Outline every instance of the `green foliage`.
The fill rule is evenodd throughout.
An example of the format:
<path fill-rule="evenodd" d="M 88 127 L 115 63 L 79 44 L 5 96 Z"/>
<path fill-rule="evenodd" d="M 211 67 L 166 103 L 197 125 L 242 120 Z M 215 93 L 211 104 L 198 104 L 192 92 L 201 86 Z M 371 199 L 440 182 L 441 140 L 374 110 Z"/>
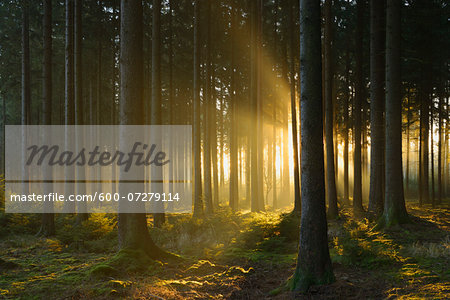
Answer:
<path fill-rule="evenodd" d="M 41 220 L 40 215 L 36 214 L 6 214 L 3 210 L 0 213 L 0 238 L 15 234 L 35 234 L 40 226 Z"/>
<path fill-rule="evenodd" d="M 79 225 L 75 224 L 74 217 L 69 217 L 58 221 L 57 238 L 64 244 L 72 249 L 83 250 L 96 253 L 105 253 L 117 251 L 117 234 L 116 225 L 117 223 L 116 216 L 111 214 L 90 214 L 88 219 L 84 221 Z"/>
<path fill-rule="evenodd" d="M 292 242 L 298 242 L 299 238 L 300 230 L 300 216 L 296 214 L 288 213 L 290 214 L 285 214 L 281 215 L 279 224 L 277 226 L 280 233 L 280 236 L 285 237 L 287 241 Z"/>

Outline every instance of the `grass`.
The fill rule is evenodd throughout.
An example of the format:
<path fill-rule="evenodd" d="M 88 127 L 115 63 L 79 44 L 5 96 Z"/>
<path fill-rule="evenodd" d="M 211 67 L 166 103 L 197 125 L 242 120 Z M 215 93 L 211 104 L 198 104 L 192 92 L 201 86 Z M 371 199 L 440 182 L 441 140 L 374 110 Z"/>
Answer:
<path fill-rule="evenodd" d="M 220 299 L 227 298 L 260 298 L 269 297 L 269 292 L 280 286 L 293 274 L 297 252 L 299 219 L 294 216 L 271 213 L 232 213 L 226 208 L 218 211 L 214 217 L 203 220 L 192 219 L 187 215 L 172 215 L 162 228 L 150 230 L 156 243 L 166 250 L 182 255 L 185 259 L 181 262 L 168 263 L 151 260 L 142 253 L 128 249 L 117 251 L 116 216 L 104 214 L 94 215 L 80 226 L 76 226 L 73 217 L 61 217 L 57 219 L 58 231 L 55 238 L 45 238 L 32 236 L 40 221 L 32 215 L 0 215 L 0 222 L 8 225 L 8 231 L 0 231 L 0 298 L 29 299 L 54 298 L 148 298 L 183 299 L 206 298 Z M 450 294 L 450 261 L 449 214 L 446 208 L 435 209 L 410 206 L 409 210 L 413 215 L 411 224 L 382 231 L 376 230 L 374 223 L 364 218 L 353 218 L 350 210 L 343 210 L 340 218 L 329 222 L 329 247 L 337 281 L 330 286 L 313 288 L 310 295 L 348 298 L 364 291 L 368 297 L 445 298 Z M 285 298 L 288 292 L 282 292 L 274 297 Z"/>

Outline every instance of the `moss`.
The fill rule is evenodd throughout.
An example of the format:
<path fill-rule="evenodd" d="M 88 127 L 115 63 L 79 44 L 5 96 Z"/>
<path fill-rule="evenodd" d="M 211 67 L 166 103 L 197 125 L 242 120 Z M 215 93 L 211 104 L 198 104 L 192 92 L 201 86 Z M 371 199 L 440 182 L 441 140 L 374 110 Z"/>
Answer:
<path fill-rule="evenodd" d="M 398 225 L 407 224 L 411 222 L 411 221 L 406 211 L 398 210 L 392 208 L 387 211 L 388 212 L 385 211 L 379 219 L 375 228 L 376 230 L 380 229 L 393 227 Z"/>
<path fill-rule="evenodd" d="M 90 272 L 89 270 L 89 275 L 92 277 L 97 278 L 101 278 L 113 276 L 118 275 L 118 270 L 111 266 L 107 264 L 98 264 L 91 268 Z"/>
<path fill-rule="evenodd" d="M 311 273 L 307 271 L 300 268 L 297 268 L 295 272 L 293 277 L 289 280 L 288 285 L 290 290 L 305 293 L 307 292 L 310 286 L 315 285 L 324 285 L 332 283 L 335 281 L 335 278 L 331 268 L 327 270 L 319 277 L 315 276 Z"/>

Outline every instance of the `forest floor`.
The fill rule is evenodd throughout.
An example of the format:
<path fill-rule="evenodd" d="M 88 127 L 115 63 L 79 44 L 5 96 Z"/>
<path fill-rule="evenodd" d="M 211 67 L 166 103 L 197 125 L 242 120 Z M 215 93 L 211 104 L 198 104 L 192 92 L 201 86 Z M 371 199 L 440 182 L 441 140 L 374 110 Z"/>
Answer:
<path fill-rule="evenodd" d="M 375 229 L 375 223 L 364 217 L 354 218 L 350 209 L 343 209 L 340 218 L 329 222 L 329 244 L 336 282 L 327 286 L 314 286 L 304 295 L 289 292 L 273 293 L 275 289 L 283 285 L 294 272 L 298 239 L 298 220 L 288 215 L 269 213 L 251 214 L 232 214 L 226 209 L 219 210 L 212 219 L 194 220 L 188 215 L 169 216 L 167 225 L 160 229 L 152 229 L 151 233 L 158 245 L 181 256 L 183 260 L 176 262 L 165 262 L 153 261 L 138 253 L 117 252 L 116 216 L 102 214 L 94 215 L 80 227 L 70 226 L 73 220 L 68 217 L 57 218 L 58 232 L 55 238 L 34 237 L 39 221 L 39 215 L 0 215 L 0 298 L 29 299 L 106 299 L 117 298 L 150 299 L 345 299 L 427 298 L 444 299 L 450 298 L 450 208 L 448 204 L 435 208 L 412 205 L 407 207 L 411 217 L 411 223 L 397 228 L 381 231 Z"/>

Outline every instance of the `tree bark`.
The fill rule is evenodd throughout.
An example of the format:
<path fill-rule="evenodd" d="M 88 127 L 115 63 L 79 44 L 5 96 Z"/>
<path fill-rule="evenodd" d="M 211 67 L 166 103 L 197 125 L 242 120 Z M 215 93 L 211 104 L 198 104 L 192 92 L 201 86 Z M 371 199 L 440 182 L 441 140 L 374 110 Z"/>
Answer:
<path fill-rule="evenodd" d="M 401 87 L 401 59 L 400 55 L 401 35 L 401 0 L 387 0 L 387 7 L 386 34 L 386 158 L 385 169 L 386 167 L 385 186 L 385 204 L 383 217 L 381 221 L 384 226 L 389 227 L 393 225 L 408 222 L 409 218 L 406 209 L 403 189 L 402 158 L 402 111 L 401 106 L 402 102 Z"/>
<path fill-rule="evenodd" d="M 120 46 L 121 50 L 120 71 L 120 125 L 141 125 L 144 123 L 142 90 L 143 86 L 143 23 L 142 2 L 138 0 L 121 1 L 121 23 Z M 150 258 L 158 258 L 170 256 L 155 245 L 148 231 L 146 217 L 146 213 L 119 213 L 118 220 L 119 247 L 122 249 L 127 248 L 144 251 Z M 119 182 L 119 190 L 121 193 L 128 190 L 127 183 Z M 127 137 L 124 132 L 120 132 L 120 140 L 126 140 Z M 134 187 L 144 190 L 144 184 L 140 183 Z M 120 172 L 120 177 L 124 176 L 123 172 Z"/>
<path fill-rule="evenodd" d="M 212 214 L 213 212 L 212 186 L 211 159 L 211 141 L 210 137 L 211 121 L 211 108 L 213 100 L 211 96 L 211 53 L 210 49 L 211 43 L 211 0 L 206 3 L 207 12 L 206 10 L 206 43 L 205 66 L 206 70 L 204 94 L 204 104 L 205 108 L 204 123 L 203 129 L 204 133 L 203 150 L 204 148 L 204 192 L 205 210 L 207 214 Z"/>
<path fill-rule="evenodd" d="M 384 169 L 384 101 L 384 75 L 385 71 L 384 48 L 385 33 L 384 32 L 384 1 L 376 0 L 371 0 L 370 4 L 370 87 L 371 105 L 370 109 L 371 129 L 371 151 L 369 201 L 369 205 L 368 210 L 378 216 L 382 214 L 384 206 L 384 193 L 383 189 Z"/>
<path fill-rule="evenodd" d="M 151 95 L 151 105 L 150 112 L 151 116 L 150 121 L 151 125 L 162 125 L 162 111 L 161 88 L 161 32 L 161 24 L 160 20 L 161 16 L 161 0 L 153 0 L 152 11 L 152 57 L 151 80 L 152 84 Z M 158 212 L 153 214 L 155 227 L 161 227 L 165 222 L 164 206 L 162 202 L 155 202 L 155 207 Z M 162 168 L 152 168 L 151 177 L 157 179 L 162 178 Z M 152 182 L 151 185 L 152 190 L 156 188 L 159 185 Z M 162 140 L 158 142 L 162 143 Z"/>
<path fill-rule="evenodd" d="M 331 12 L 332 0 L 326 0 L 324 5 L 325 15 L 325 26 L 324 35 L 325 39 L 324 43 L 325 79 L 324 86 L 325 84 L 325 124 L 326 146 L 326 164 L 327 168 L 326 175 L 326 183 L 327 187 L 326 192 L 328 200 L 328 217 L 333 218 L 338 216 L 337 196 L 335 170 L 333 131 L 333 78 L 332 59 L 333 61 L 332 44 L 333 35 L 332 31 L 333 21 Z"/>
<path fill-rule="evenodd" d="M 355 94 L 353 111 L 354 123 L 353 121 L 354 151 L 354 169 L 353 202 L 353 210 L 356 212 L 360 212 L 364 210 L 362 204 L 362 172 L 361 167 L 362 163 L 361 158 L 361 130 L 362 126 L 361 117 L 361 113 L 363 97 L 363 72 L 362 68 L 363 42 L 363 30 L 364 24 L 363 20 L 364 16 L 364 4 L 363 0 L 357 0 L 357 20 L 356 29 L 355 70 Z"/>
<path fill-rule="evenodd" d="M 44 8 L 43 27 L 43 49 L 44 53 L 43 70 L 43 101 L 42 106 L 43 120 L 42 124 L 47 125 L 52 125 L 52 47 L 52 0 L 45 0 L 43 3 Z M 47 236 L 55 235 L 55 228 L 53 208 L 53 202 L 48 201 L 44 203 L 45 207 L 45 211 L 50 212 L 48 213 L 42 214 L 42 224 L 40 230 L 40 234 Z M 44 164 L 43 167 L 43 171 L 46 179 L 52 179 L 52 173 L 48 165 Z M 49 182 L 44 185 L 46 187 L 45 194 L 52 192 L 53 188 L 52 183 Z"/>
<path fill-rule="evenodd" d="M 311 285 L 331 283 L 334 279 L 328 247 L 325 199 L 324 166 L 323 139 L 322 95 L 321 28 L 320 0 L 301 0 L 300 5 L 300 58 L 301 66 L 300 70 L 301 82 L 301 137 L 302 199 L 302 208 L 300 232 L 299 251 L 295 273 L 292 279 L 292 289 L 305 292 Z"/>
<path fill-rule="evenodd" d="M 74 99 L 75 125 L 84 125 L 84 113 L 82 71 L 82 0 L 75 0 L 74 9 Z M 87 202 L 79 202 L 78 204 L 77 217 L 77 223 L 79 224 L 88 219 L 87 208 Z M 77 181 L 76 188 L 77 194 L 82 195 L 86 193 L 85 183 L 84 185 L 85 175 L 84 170 L 81 172 L 76 171 Z M 82 142 L 82 135 L 77 135 L 77 150 Z"/>
<path fill-rule="evenodd" d="M 66 12 L 65 45 L 65 125 L 75 125 L 75 114 L 74 91 L 74 18 L 74 0 L 66 0 Z M 64 202 L 64 211 L 68 213 L 75 213 L 75 202 Z M 74 188 L 72 183 L 66 183 L 64 189 L 66 195 L 74 194 Z M 70 150 L 73 146 L 73 143 L 69 136 L 66 133 L 65 143 L 65 147 Z M 72 178 L 73 175 L 69 169 L 65 169 L 65 178 Z"/>
<path fill-rule="evenodd" d="M 258 51 L 259 53 L 258 46 L 259 41 L 258 36 L 259 12 L 258 5 L 261 0 L 251 1 L 251 45 L 251 81 L 250 85 L 251 101 L 251 106 L 253 118 L 251 127 L 251 131 L 253 134 L 251 137 L 251 151 L 250 149 L 251 161 L 250 167 L 251 171 L 251 212 L 257 212 L 261 211 L 259 203 L 259 177 L 258 172 L 262 171 L 258 169 L 258 133 L 258 95 L 259 97 L 258 88 L 258 75 L 259 69 L 258 62 L 259 58 Z"/>
<path fill-rule="evenodd" d="M 350 99 L 349 82 L 350 56 L 348 48 L 346 54 L 346 75 L 344 91 L 344 104 L 343 108 L 344 112 L 344 128 L 343 132 L 344 148 L 343 158 L 344 162 L 343 161 L 344 167 L 344 197 L 343 201 L 346 205 L 350 203 L 349 198 L 349 142 L 349 99 Z"/>
<path fill-rule="evenodd" d="M 293 11 L 294 7 L 294 1 L 289 1 L 288 11 L 289 11 L 289 67 L 290 97 L 291 108 L 292 130 L 293 151 L 294 171 L 294 205 L 293 214 L 301 214 L 301 205 L 299 164 L 298 145 L 297 122 L 297 118 L 295 84 L 296 84 L 295 77 L 295 54 L 294 31 L 295 26 L 294 23 Z"/>
<path fill-rule="evenodd" d="M 435 207 L 435 181 L 434 154 L 434 135 L 433 137 L 434 129 L 433 123 L 434 121 L 434 106 L 433 99 L 431 99 L 432 103 L 431 102 L 430 113 L 430 143 L 431 151 L 430 155 L 431 159 L 430 165 L 431 163 L 431 201 L 432 207 Z"/>
<path fill-rule="evenodd" d="M 231 125 L 230 144 L 230 199 L 229 204 L 233 212 L 238 210 L 239 193 L 238 192 L 238 166 L 237 127 L 237 121 L 236 110 L 237 104 L 235 80 L 235 34 L 236 18 L 235 3 L 232 3 L 231 8 L 231 24 L 230 28 L 231 34 L 231 69 L 230 92 L 231 95 L 230 100 Z"/>
<path fill-rule="evenodd" d="M 201 163 L 201 145 L 200 110 L 200 34 L 200 0 L 195 0 L 194 7 L 194 64 L 193 69 L 194 83 L 193 92 L 194 90 L 193 105 L 193 114 L 194 118 L 193 125 L 194 169 L 194 217 L 202 217 L 204 213 L 203 206 L 202 192 Z"/>

